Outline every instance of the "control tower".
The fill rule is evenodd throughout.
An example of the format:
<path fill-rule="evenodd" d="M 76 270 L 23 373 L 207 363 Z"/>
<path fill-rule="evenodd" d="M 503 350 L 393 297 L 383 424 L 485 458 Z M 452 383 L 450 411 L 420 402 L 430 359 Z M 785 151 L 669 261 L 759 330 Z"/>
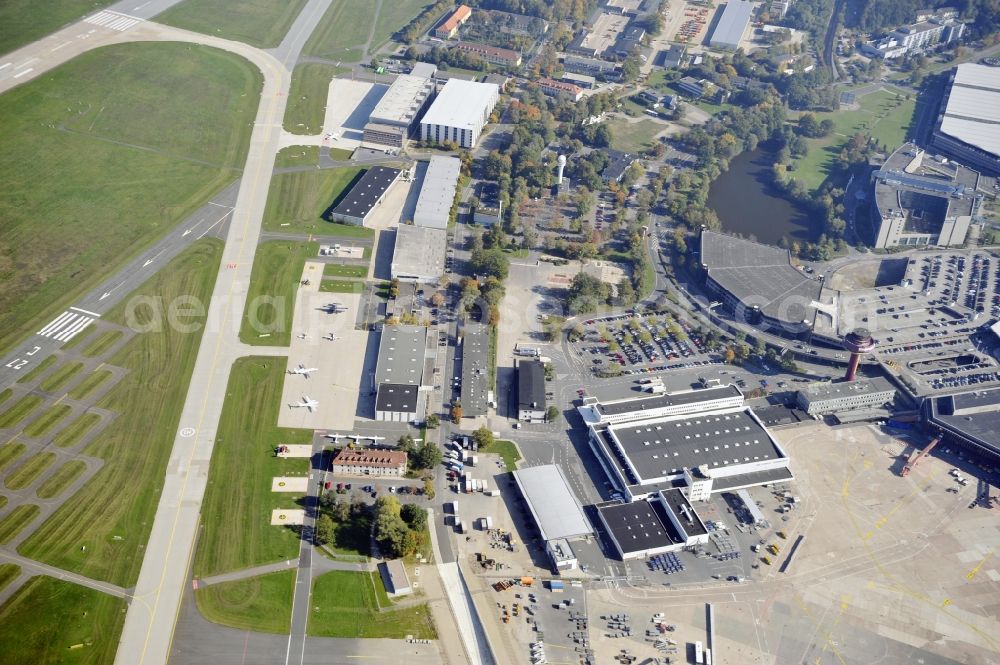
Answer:
<path fill-rule="evenodd" d="M 876 344 L 869 331 L 865 328 L 857 328 L 846 335 L 843 341 L 843 346 L 851 354 L 845 376 L 845 380 L 850 382 L 855 380 L 857 371 L 862 354 L 870 352 L 875 348 Z"/>

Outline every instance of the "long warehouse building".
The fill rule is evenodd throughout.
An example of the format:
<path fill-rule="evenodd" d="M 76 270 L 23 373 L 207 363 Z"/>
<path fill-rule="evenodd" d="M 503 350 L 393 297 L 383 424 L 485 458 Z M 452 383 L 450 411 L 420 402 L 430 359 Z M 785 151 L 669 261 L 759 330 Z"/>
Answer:
<path fill-rule="evenodd" d="M 730 0 L 723 9 L 722 15 L 709 39 L 709 46 L 720 49 L 733 50 L 737 49 L 751 20 L 754 4 L 747 0 Z"/>
<path fill-rule="evenodd" d="M 474 148 L 498 100 L 499 88 L 496 84 L 471 82 L 460 79 L 449 79 L 420 122 L 422 141 L 440 144 L 446 141 L 452 141 L 464 148 Z"/>
<path fill-rule="evenodd" d="M 451 211 L 454 202 L 461 171 L 461 160 L 452 156 L 435 155 L 431 158 L 423 180 L 413 219 L 414 225 L 439 229 L 447 229 Z"/>

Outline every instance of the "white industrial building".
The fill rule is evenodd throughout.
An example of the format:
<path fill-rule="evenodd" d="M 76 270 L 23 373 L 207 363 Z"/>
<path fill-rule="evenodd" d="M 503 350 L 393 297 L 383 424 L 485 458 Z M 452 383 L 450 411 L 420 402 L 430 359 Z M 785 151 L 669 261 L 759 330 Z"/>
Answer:
<path fill-rule="evenodd" d="M 722 15 L 719 20 L 709 39 L 709 45 L 714 48 L 730 50 L 737 49 L 750 22 L 755 4 L 748 0 L 729 0 L 724 7 Z"/>
<path fill-rule="evenodd" d="M 391 267 L 391 277 L 403 282 L 420 283 L 436 282 L 443 275 L 446 257 L 447 231 L 443 229 L 409 225 L 400 225 L 396 230 L 395 242 Z"/>
<path fill-rule="evenodd" d="M 465 148 L 474 148 L 498 100 L 499 90 L 497 84 L 471 82 L 460 79 L 449 79 L 420 122 L 422 141 L 438 143 L 452 141 Z"/>
<path fill-rule="evenodd" d="M 551 464 L 516 470 L 512 475 L 528 507 L 542 540 L 546 543 L 546 549 L 555 570 L 575 569 L 576 559 L 569 541 L 585 537 L 593 536 L 594 530 L 584 514 L 582 506 L 573 494 L 561 469 L 556 465 Z"/>
<path fill-rule="evenodd" d="M 423 180 L 413 219 L 414 226 L 441 229 L 447 228 L 452 207 L 454 205 L 457 187 L 461 172 L 461 160 L 454 156 L 435 155 L 431 158 Z"/>
<path fill-rule="evenodd" d="M 419 395 L 425 374 L 429 377 L 434 358 L 427 353 L 427 328 L 417 325 L 383 326 L 381 335 L 373 387 L 376 396 L 375 419 L 380 421 L 401 422 L 412 422 L 422 419 L 423 405 Z"/>
<path fill-rule="evenodd" d="M 1000 174 L 1000 68 L 966 62 L 956 67 L 951 74 L 947 96 L 942 103 L 932 137 L 933 146 L 965 164 L 989 173 Z"/>

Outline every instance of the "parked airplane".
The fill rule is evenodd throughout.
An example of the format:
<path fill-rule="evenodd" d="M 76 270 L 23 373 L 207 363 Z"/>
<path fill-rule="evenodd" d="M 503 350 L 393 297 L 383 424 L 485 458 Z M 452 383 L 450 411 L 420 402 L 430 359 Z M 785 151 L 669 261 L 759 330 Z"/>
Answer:
<path fill-rule="evenodd" d="M 324 340 L 335 341 L 340 339 L 341 338 L 334 333 L 332 332 L 330 333 L 329 333 L 323 337 Z"/>
<path fill-rule="evenodd" d="M 385 439 L 387 437 L 383 437 L 368 435 L 356 435 L 352 434 L 347 436 L 356 442 L 360 442 L 362 440 L 370 440 L 374 443 Z"/>
<path fill-rule="evenodd" d="M 289 406 L 291 408 L 307 408 L 310 412 L 314 412 L 316 407 L 318 407 L 318 401 L 311 399 L 308 395 L 304 395 L 302 401 L 295 403 L 290 403 Z"/>
<path fill-rule="evenodd" d="M 348 311 L 348 308 L 338 303 L 330 303 L 320 308 L 320 309 L 328 313 L 334 314 L 341 313 Z"/>
<path fill-rule="evenodd" d="M 306 333 L 301 333 L 296 336 L 300 339 L 303 340 L 304 340 L 308 338 L 308 334 Z"/>
<path fill-rule="evenodd" d="M 318 372 L 318 368 L 306 368 L 301 362 L 298 367 L 290 370 L 288 370 L 288 374 L 301 375 L 305 376 L 307 379 L 310 378 L 311 373 Z"/>
<path fill-rule="evenodd" d="M 339 439 L 348 437 L 346 435 L 336 434 L 326 434 L 325 437 L 331 439 L 335 445 L 338 443 Z"/>

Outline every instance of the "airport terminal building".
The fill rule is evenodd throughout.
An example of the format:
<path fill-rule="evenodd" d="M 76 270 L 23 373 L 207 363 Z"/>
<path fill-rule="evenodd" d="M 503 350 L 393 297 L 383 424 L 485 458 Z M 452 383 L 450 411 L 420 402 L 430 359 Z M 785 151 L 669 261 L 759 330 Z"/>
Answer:
<path fill-rule="evenodd" d="M 971 63 L 965 63 L 958 66 L 951 72 L 947 94 L 941 105 L 932 136 L 932 146 L 979 170 L 994 174 L 1000 174 L 1000 110 L 1000 68 Z"/>
<path fill-rule="evenodd" d="M 990 389 L 936 397 L 925 400 L 922 406 L 922 415 L 925 422 L 942 432 L 947 440 L 953 443 L 996 466 L 1000 466 L 1000 389 Z"/>
<path fill-rule="evenodd" d="M 583 405 L 578 409 L 589 427 L 589 443 L 611 483 L 630 501 L 646 499 L 665 489 L 687 487 L 691 500 L 700 500 L 714 493 L 790 480 L 789 459 L 782 447 L 752 410 L 742 404 L 742 394 L 725 396 L 722 387 L 674 394 L 683 400 L 683 404 L 673 405 L 673 413 L 664 415 L 651 408 L 651 400 L 669 398 L 672 394 L 615 403 L 617 423 L 594 421 L 593 415 L 598 405 Z M 697 401 L 698 394 L 706 396 L 704 401 Z"/>

